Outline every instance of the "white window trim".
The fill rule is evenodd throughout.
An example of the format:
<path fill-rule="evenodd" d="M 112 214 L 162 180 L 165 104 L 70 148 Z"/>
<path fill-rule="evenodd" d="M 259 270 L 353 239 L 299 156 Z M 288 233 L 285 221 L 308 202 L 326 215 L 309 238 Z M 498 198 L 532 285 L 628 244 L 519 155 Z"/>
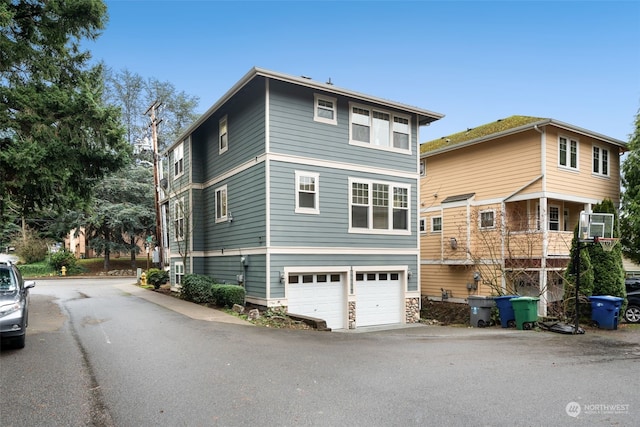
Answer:
<path fill-rule="evenodd" d="M 173 160 L 172 164 L 173 168 L 174 180 L 184 175 L 184 145 L 186 141 L 183 141 L 174 148 L 173 153 Z M 178 173 L 175 172 L 176 168 L 176 163 L 179 164 L 178 171 Z M 183 163 L 178 163 L 181 159 Z"/>
<path fill-rule="evenodd" d="M 578 139 L 574 138 L 564 135 L 559 135 L 557 147 L 558 147 L 558 158 L 557 156 L 558 167 L 564 169 L 572 171 L 579 171 L 580 161 L 580 143 Z M 561 139 L 565 139 L 567 143 L 567 148 L 566 165 L 561 164 L 560 159 L 560 149 Z M 576 167 L 571 167 L 571 144 L 572 140 L 576 142 Z"/>
<path fill-rule="evenodd" d="M 375 149 L 405 154 L 411 154 L 412 142 L 412 126 L 411 117 L 407 115 L 392 112 L 392 111 L 376 108 L 370 106 L 349 102 L 349 144 L 357 146 Z M 372 125 L 371 121 L 374 111 L 377 112 L 387 114 L 389 115 L 389 141 L 391 145 L 387 147 L 372 144 L 371 140 L 374 134 L 372 130 Z M 369 111 L 369 118 L 370 122 L 369 126 L 370 130 L 370 141 L 368 142 L 353 140 L 352 133 L 352 116 L 354 107 Z M 408 120 L 409 133 L 408 136 L 409 148 L 405 149 L 397 148 L 392 146 L 393 142 L 393 130 L 394 116 Z"/>
<path fill-rule="evenodd" d="M 487 209 L 485 210 L 481 210 L 479 211 L 478 220 L 478 225 L 480 229 L 484 230 L 495 229 L 496 227 L 496 211 L 493 209 Z M 482 226 L 482 214 L 485 213 L 490 213 L 488 212 L 492 213 L 493 217 L 493 224 L 490 226 Z"/>
<path fill-rule="evenodd" d="M 175 285 L 180 285 L 185 276 L 184 263 L 182 262 L 175 262 L 174 265 L 174 277 Z M 180 277 L 180 279 L 177 278 Z"/>
<path fill-rule="evenodd" d="M 550 204 L 548 207 L 547 216 L 547 230 L 550 231 L 555 231 L 553 232 L 561 231 L 561 206 L 557 205 Z M 557 209 L 558 215 L 557 223 L 558 227 L 557 230 L 552 230 L 551 225 L 552 224 L 551 213 L 552 208 Z"/>
<path fill-rule="evenodd" d="M 177 241 L 183 241 L 185 237 L 186 232 L 185 227 L 185 219 L 184 196 L 174 201 L 174 235 L 175 233 L 174 240 Z M 178 229 L 182 229 L 182 236 L 179 236 Z M 182 224 L 179 228 L 177 224 L 182 219 Z"/>
<path fill-rule="evenodd" d="M 229 197 L 227 189 L 227 184 L 222 186 L 215 189 L 215 195 L 214 199 L 215 223 L 225 222 L 228 220 L 229 210 Z M 226 203 L 224 215 L 219 215 L 218 204 L 218 200 L 220 192 L 224 192 L 225 194 Z"/>
<path fill-rule="evenodd" d="M 443 228 L 442 220 L 442 216 L 432 216 L 430 222 L 430 232 L 433 233 L 442 233 L 442 226 Z M 440 230 L 436 230 L 435 227 L 435 221 L 436 219 L 440 219 Z"/>
<path fill-rule="evenodd" d="M 295 213 L 306 214 L 320 214 L 319 203 L 319 174 L 317 173 L 301 171 L 295 171 Z M 301 207 L 299 206 L 300 184 L 300 177 L 310 177 L 314 179 L 315 186 L 314 197 L 314 208 Z"/>
<path fill-rule="evenodd" d="M 364 234 L 406 235 L 411 235 L 411 208 L 411 185 L 384 181 L 354 178 L 349 178 L 348 182 L 349 188 L 349 200 L 348 204 L 349 218 L 348 217 L 349 224 L 348 233 Z M 369 228 L 352 227 L 352 197 L 353 183 L 367 184 L 369 187 L 369 201 L 368 220 Z M 373 193 L 372 188 L 373 184 L 389 185 L 389 228 L 387 229 L 373 229 L 373 208 L 372 201 Z M 393 196 L 394 188 L 405 188 L 407 191 L 407 230 L 399 230 L 393 229 Z"/>
<path fill-rule="evenodd" d="M 228 122 L 227 115 L 226 115 L 221 118 L 219 122 L 218 135 L 218 142 L 219 154 L 222 154 L 228 150 L 229 146 L 229 139 Z M 225 132 L 226 136 L 226 145 L 223 149 L 221 142 L 221 140 L 223 135 L 222 131 L 224 125 L 224 127 Z"/>
<path fill-rule="evenodd" d="M 591 164 L 592 174 L 596 176 L 603 177 L 610 177 L 611 161 L 611 152 L 608 148 L 601 145 L 593 144 L 591 151 Z M 599 148 L 599 159 L 598 163 L 599 171 L 595 172 L 593 169 L 593 163 L 594 159 L 593 158 L 594 148 Z M 606 174 L 602 172 L 604 163 L 603 158 L 603 154 L 606 150 L 607 156 L 607 172 Z"/>
<path fill-rule="evenodd" d="M 333 125 L 337 125 L 337 98 L 327 96 L 320 94 L 314 93 L 314 121 Z M 319 100 L 323 100 L 331 102 L 333 105 L 333 119 L 330 119 L 323 117 L 318 116 Z"/>
<path fill-rule="evenodd" d="M 425 217 L 421 217 L 419 221 L 419 226 L 420 234 L 426 234 L 427 232 L 427 218 Z"/>

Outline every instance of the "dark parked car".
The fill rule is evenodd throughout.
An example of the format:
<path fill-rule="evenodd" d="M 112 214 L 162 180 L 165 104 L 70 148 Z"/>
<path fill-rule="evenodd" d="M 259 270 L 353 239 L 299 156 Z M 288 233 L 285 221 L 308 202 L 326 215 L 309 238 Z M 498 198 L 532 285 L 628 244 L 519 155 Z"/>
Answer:
<path fill-rule="evenodd" d="M 26 329 L 28 325 L 29 289 L 35 287 L 35 282 L 31 281 L 25 283 L 19 270 L 10 262 L 0 262 L 0 340 L 3 344 L 8 341 L 13 340 L 17 348 L 23 348 L 25 344 Z"/>
<path fill-rule="evenodd" d="M 640 323 L 640 277 L 634 277 L 625 279 L 625 283 L 626 287 L 628 304 L 623 316 L 626 321 L 632 323 Z"/>

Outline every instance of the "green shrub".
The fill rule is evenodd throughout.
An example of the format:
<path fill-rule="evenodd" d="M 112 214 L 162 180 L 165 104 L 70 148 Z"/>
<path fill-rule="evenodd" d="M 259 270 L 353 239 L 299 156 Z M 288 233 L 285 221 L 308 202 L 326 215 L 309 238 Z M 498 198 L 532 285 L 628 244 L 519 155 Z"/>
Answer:
<path fill-rule="evenodd" d="M 215 299 L 215 304 L 219 306 L 223 306 L 229 308 L 233 307 L 234 304 L 244 305 L 245 299 L 245 290 L 242 286 L 234 285 L 214 285 L 212 291 L 214 301 Z"/>
<path fill-rule="evenodd" d="M 165 270 L 150 268 L 146 273 L 147 283 L 153 285 L 155 289 L 159 289 L 161 285 L 166 284 L 169 280 L 169 272 Z"/>
<path fill-rule="evenodd" d="M 214 280 L 208 276 L 193 274 L 186 274 L 183 279 L 181 285 L 181 290 L 180 294 L 183 299 L 201 304 L 204 303 L 212 303 L 214 300 L 212 293 L 212 288 L 214 284 Z"/>
<path fill-rule="evenodd" d="M 66 274 L 74 274 L 80 272 L 81 270 L 77 263 L 77 260 L 73 254 L 65 249 L 52 254 L 49 261 L 50 264 L 58 274 L 60 274 L 62 267 L 66 267 Z"/>
<path fill-rule="evenodd" d="M 30 264 L 45 260 L 48 251 L 48 247 L 46 241 L 40 238 L 33 232 L 28 232 L 26 236 L 26 240 L 20 238 L 14 241 L 13 245 L 16 249 L 16 253 L 24 263 Z"/>
<path fill-rule="evenodd" d="M 31 264 L 18 265 L 19 270 L 24 277 L 36 277 L 49 276 L 53 274 L 57 274 L 49 263 L 45 261 L 40 262 Z"/>

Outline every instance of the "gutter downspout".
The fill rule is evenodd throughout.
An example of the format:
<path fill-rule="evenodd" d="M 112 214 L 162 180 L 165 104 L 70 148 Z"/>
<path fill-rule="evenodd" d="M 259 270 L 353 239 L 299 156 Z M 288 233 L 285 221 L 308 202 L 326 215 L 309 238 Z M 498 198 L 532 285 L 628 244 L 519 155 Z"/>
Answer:
<path fill-rule="evenodd" d="M 548 255 L 549 238 L 548 225 L 548 207 L 546 193 L 547 193 L 546 166 L 546 131 L 539 128 L 537 124 L 532 127 L 540 134 L 540 146 L 541 160 L 540 171 L 542 179 L 542 194 L 543 196 L 540 200 L 540 209 L 542 233 L 543 234 L 542 249 L 540 277 L 539 289 L 540 293 L 540 303 L 538 307 L 538 316 L 547 316 L 548 292 L 549 288 L 548 283 L 547 268 L 546 263 Z"/>

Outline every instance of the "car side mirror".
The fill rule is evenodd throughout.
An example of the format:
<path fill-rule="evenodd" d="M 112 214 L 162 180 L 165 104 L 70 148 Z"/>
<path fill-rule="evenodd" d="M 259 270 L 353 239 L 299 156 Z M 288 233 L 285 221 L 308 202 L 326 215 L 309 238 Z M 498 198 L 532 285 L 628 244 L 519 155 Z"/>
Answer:
<path fill-rule="evenodd" d="M 25 282 L 25 283 L 24 289 L 26 290 L 27 289 L 34 288 L 36 285 L 35 281 L 27 281 L 29 282 Z"/>

